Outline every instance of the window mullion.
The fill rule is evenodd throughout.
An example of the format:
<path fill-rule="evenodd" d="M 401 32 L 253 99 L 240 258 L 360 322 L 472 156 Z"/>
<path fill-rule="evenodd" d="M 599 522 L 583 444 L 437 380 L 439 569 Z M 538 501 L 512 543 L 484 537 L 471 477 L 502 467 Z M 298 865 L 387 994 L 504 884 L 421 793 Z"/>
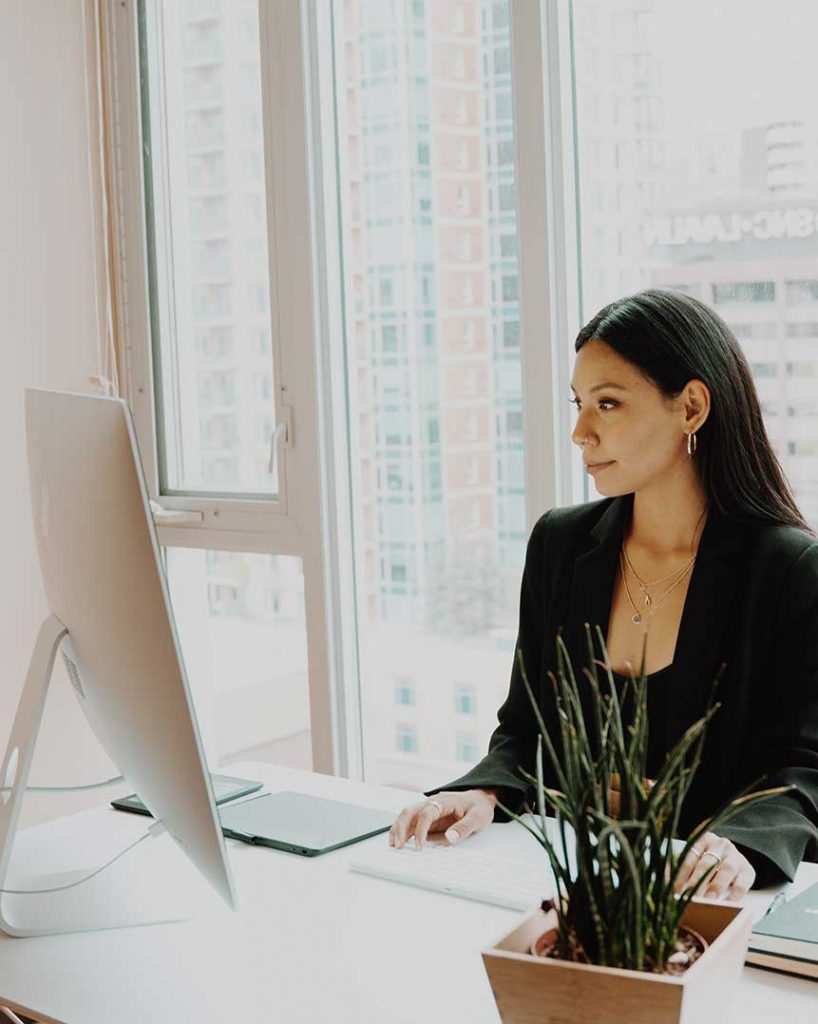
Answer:
<path fill-rule="evenodd" d="M 516 140 L 521 332 L 527 521 L 529 529 L 546 508 L 571 502 L 570 425 L 568 410 L 569 340 L 577 329 L 576 233 L 574 223 L 572 116 L 567 28 L 569 11 L 567 0 L 543 3 L 538 0 L 520 0 L 511 5 L 512 71 Z"/>
<path fill-rule="evenodd" d="M 332 537 L 326 510 L 320 447 L 319 378 L 316 356 L 320 320 L 314 281 L 309 122 L 310 101 L 303 3 L 270 4 L 260 0 L 259 7 L 265 160 L 270 231 L 271 311 L 275 304 L 273 327 L 280 347 L 281 387 L 297 415 L 295 436 L 292 440 L 292 472 L 288 502 L 301 535 L 309 658 L 309 681 L 314 769 L 331 774 L 345 767 L 340 749 L 337 704 L 338 677 L 334 661 L 334 638 L 327 624 L 332 621 L 331 591 L 326 584 Z"/>

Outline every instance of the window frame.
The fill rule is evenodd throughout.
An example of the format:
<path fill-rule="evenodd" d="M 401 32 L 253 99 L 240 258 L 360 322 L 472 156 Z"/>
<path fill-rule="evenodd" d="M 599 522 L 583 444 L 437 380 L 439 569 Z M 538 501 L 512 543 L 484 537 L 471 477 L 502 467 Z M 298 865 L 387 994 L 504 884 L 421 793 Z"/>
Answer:
<path fill-rule="evenodd" d="M 109 117 L 116 142 L 113 199 L 117 238 L 117 274 L 126 366 L 123 394 L 132 409 L 149 494 L 166 512 L 155 517 L 160 545 L 291 555 L 303 559 L 313 762 L 315 771 L 345 773 L 347 759 L 335 726 L 335 684 L 327 625 L 329 611 L 323 584 L 326 572 L 327 544 L 321 510 L 317 377 L 313 347 L 295 341 L 316 336 L 310 237 L 301 227 L 310 222 L 311 203 L 301 7 L 297 4 L 259 4 L 261 77 L 270 280 L 270 328 L 274 346 L 278 346 L 276 421 L 288 423 L 288 441 L 279 449 L 280 500 L 260 501 L 225 496 L 164 494 L 160 492 L 154 338 L 157 325 L 151 299 L 142 139 L 139 42 L 139 0 L 121 0 L 114 8 L 106 34 L 111 59 L 105 73 L 112 100 Z M 277 252 L 287 252 L 287 260 L 276 260 Z"/>
<path fill-rule="evenodd" d="M 109 115 L 116 140 L 115 196 L 117 275 L 125 353 L 124 394 L 132 408 L 150 496 L 171 514 L 156 522 L 161 545 L 294 555 L 303 559 L 314 770 L 363 779 L 363 729 L 353 533 L 354 484 L 350 478 L 346 402 L 342 272 L 335 263 L 341 240 L 336 181 L 334 54 L 332 40 L 332 5 L 320 0 L 301 0 L 272 4 L 259 0 L 263 123 L 270 273 L 271 337 L 278 356 L 275 423 L 289 419 L 289 442 L 278 452 L 283 486 L 280 503 L 160 493 L 145 201 L 141 130 L 137 0 L 120 0 L 108 25 L 111 62 L 106 72 L 113 99 Z M 545 510 L 577 498 L 571 467 L 568 393 L 568 339 L 577 331 L 580 311 L 576 220 L 569 0 L 510 0 L 512 101 L 515 121 L 519 289 L 526 525 L 528 532 Z"/>

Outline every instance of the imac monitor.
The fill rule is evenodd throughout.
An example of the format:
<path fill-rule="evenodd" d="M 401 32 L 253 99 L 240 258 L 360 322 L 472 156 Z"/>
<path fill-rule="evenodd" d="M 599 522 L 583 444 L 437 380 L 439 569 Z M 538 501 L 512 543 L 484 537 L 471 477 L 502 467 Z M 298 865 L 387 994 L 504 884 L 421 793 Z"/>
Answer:
<path fill-rule="evenodd" d="M 199 871 L 231 907 L 235 905 L 234 890 L 178 639 L 130 413 L 124 400 L 30 389 L 26 393 L 26 429 L 32 509 L 41 572 L 51 616 L 49 622 L 68 631 L 58 639 L 77 698 L 92 729 L 125 778 Z M 0 844 L 16 822 L 0 818 Z M 0 865 L 0 888 L 7 859 Z M 24 709 L 24 694 L 15 728 Z"/>

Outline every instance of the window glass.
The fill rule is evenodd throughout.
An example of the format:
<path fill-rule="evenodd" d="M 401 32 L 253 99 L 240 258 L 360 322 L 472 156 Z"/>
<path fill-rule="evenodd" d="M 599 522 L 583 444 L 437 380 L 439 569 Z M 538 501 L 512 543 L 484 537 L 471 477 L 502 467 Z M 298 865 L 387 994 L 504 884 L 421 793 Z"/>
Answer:
<path fill-rule="evenodd" d="M 155 226 L 151 257 L 156 269 L 153 301 L 158 324 L 157 420 L 162 492 L 238 492 L 270 498 L 277 493 L 276 466 L 270 459 L 273 424 L 273 357 L 270 324 L 269 276 L 261 110 L 258 4 L 250 0 L 186 3 L 147 2 L 143 73 L 149 81 L 147 118 L 151 168 L 146 180 L 146 199 Z M 259 430 L 259 423 L 270 424 L 270 433 Z"/>
<path fill-rule="evenodd" d="M 526 538 L 524 498 L 514 142 L 510 81 L 509 1 L 481 0 L 460 5 L 339 1 L 334 4 L 337 129 L 344 274 L 355 554 L 358 595 L 365 772 L 370 780 L 418 789 L 463 772 L 463 761 L 481 757 L 508 684 L 517 625 L 519 588 Z M 385 38 L 397 49 L 400 74 L 383 53 Z M 465 677 L 472 688 L 453 701 L 454 688 Z M 407 717 L 407 679 L 412 678 L 411 722 Z M 469 727 L 458 739 L 457 724 L 466 715 Z"/>
<path fill-rule="evenodd" d="M 209 765 L 214 766 L 253 760 L 306 768 L 312 768 L 303 572 L 301 559 L 295 557 L 185 548 L 165 549 L 166 566 L 173 611 Z"/>
<path fill-rule="evenodd" d="M 818 526 L 818 462 L 811 453 L 818 426 L 801 405 L 818 386 L 818 362 L 811 355 L 818 340 L 818 123 L 812 98 L 818 94 L 818 65 L 812 56 L 818 28 L 818 7 L 809 0 L 796 0 L 773 9 L 741 0 L 688 0 L 683 4 L 664 4 L 649 0 L 621 0 L 616 6 L 615 30 L 604 6 L 593 0 L 572 0 L 576 101 L 583 320 L 587 321 L 605 303 L 648 286 L 677 289 L 710 304 L 734 330 L 753 368 L 770 437 L 806 518 Z M 596 497 L 594 489 L 584 477 L 584 495 Z"/>

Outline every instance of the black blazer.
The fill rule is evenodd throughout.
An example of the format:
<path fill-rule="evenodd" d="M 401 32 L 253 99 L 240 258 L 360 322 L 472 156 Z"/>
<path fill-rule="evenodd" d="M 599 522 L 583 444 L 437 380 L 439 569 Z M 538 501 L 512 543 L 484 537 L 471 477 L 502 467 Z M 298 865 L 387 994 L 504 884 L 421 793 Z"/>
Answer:
<path fill-rule="evenodd" d="M 666 728 L 669 746 L 703 713 L 715 675 L 723 662 L 727 664 L 717 695 L 722 706 L 710 724 L 701 764 L 683 809 L 679 835 L 684 836 L 725 801 L 762 775 L 767 777 L 759 788 L 791 783 L 797 790 L 743 810 L 716 831 L 736 844 L 757 869 L 756 887 L 792 878 L 801 859 L 818 860 L 818 542 L 803 531 L 787 526 L 738 524 L 711 509 L 704 528 L 681 619 L 669 685 Z M 560 627 L 577 671 L 589 663 L 583 623 L 598 624 L 606 636 L 621 539 L 632 509 L 632 495 L 546 512 L 536 523 L 528 543 L 521 589 L 518 647 L 522 650 L 526 671 L 547 723 L 555 722 L 553 695 L 546 672 L 556 669 L 556 634 Z M 487 756 L 464 776 L 434 791 L 498 786 L 502 802 L 518 813 L 534 798 L 518 767 L 535 773 L 536 725 L 515 657 L 508 696 L 500 709 Z M 494 820 L 509 820 L 498 807 Z"/>

